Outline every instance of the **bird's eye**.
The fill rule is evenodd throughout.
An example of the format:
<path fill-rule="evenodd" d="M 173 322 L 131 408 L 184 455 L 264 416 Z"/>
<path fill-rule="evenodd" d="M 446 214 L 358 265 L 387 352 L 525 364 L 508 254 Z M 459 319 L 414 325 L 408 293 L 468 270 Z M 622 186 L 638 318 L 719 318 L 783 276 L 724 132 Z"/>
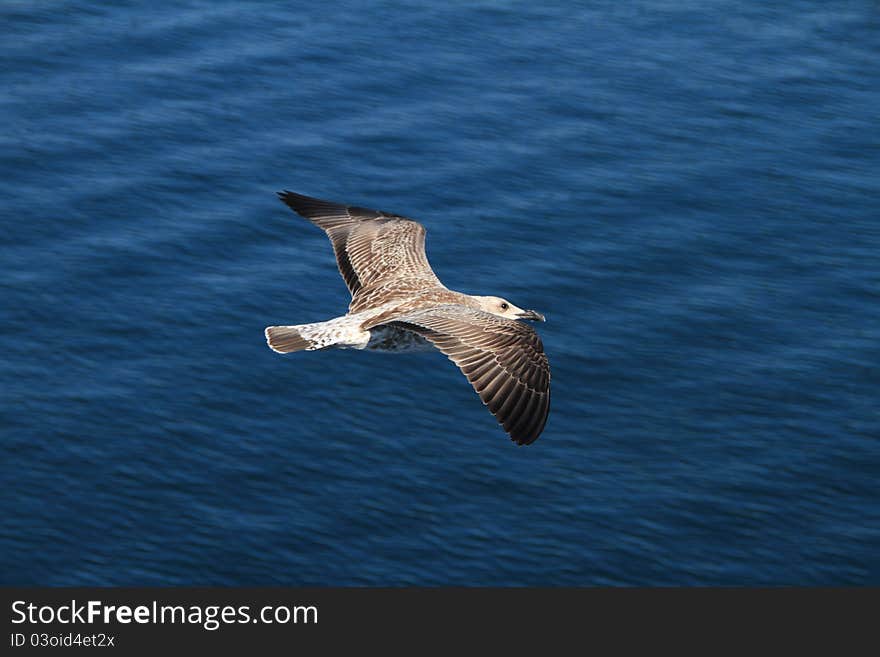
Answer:
<path fill-rule="evenodd" d="M 502 302 L 500 306 L 502 310 L 507 310 L 509 307 L 508 303 L 504 302 Z"/>

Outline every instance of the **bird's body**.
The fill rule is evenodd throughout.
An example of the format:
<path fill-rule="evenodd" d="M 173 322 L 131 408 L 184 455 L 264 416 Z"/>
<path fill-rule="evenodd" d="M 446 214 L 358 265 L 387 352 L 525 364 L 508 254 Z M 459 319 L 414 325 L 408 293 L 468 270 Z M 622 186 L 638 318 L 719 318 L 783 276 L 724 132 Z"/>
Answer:
<path fill-rule="evenodd" d="M 393 326 L 381 325 L 370 329 L 370 339 L 365 348 L 368 351 L 373 351 L 381 353 L 399 353 L 430 352 L 437 351 L 428 340 L 415 332 Z"/>
<path fill-rule="evenodd" d="M 304 350 L 343 349 L 353 349 L 386 353 L 406 353 L 416 351 L 436 351 L 434 347 L 421 335 L 405 329 L 385 324 L 381 324 L 368 329 L 363 328 L 379 315 L 394 311 L 396 304 L 391 303 L 381 307 L 352 313 L 323 322 L 283 327 L 269 327 L 267 331 L 270 347 L 282 353 Z M 279 341 L 288 335 L 291 339 L 296 335 L 307 342 L 302 349 L 279 349 Z"/>
<path fill-rule="evenodd" d="M 424 248 L 425 230 L 419 223 L 398 215 L 328 202 L 289 192 L 279 193 L 283 203 L 327 232 L 335 251 L 339 268 L 353 297 L 347 314 L 324 322 L 289 326 L 271 326 L 264 331 L 270 348 L 281 353 L 339 348 L 396 353 L 439 349 L 458 365 L 483 400 L 515 442 L 529 444 L 541 434 L 549 412 L 549 365 L 540 339 L 531 327 L 515 320 L 544 318 L 534 311 L 524 311 L 502 298 L 469 295 L 445 288 L 429 266 Z"/>

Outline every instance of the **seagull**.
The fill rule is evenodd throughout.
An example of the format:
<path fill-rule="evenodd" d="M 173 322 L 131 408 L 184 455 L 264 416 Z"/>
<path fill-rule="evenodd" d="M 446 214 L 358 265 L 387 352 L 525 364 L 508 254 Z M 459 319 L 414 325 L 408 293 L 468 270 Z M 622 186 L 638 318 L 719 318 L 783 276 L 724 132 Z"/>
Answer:
<path fill-rule="evenodd" d="M 521 320 L 546 321 L 543 315 L 533 310 L 524 310 L 499 296 L 474 296 L 447 289 L 431 269 L 425 251 L 425 228 L 418 221 L 391 213 L 334 203 L 286 191 L 277 193 L 282 203 L 326 232 L 333 247 L 340 272 L 352 296 L 348 314 L 326 321 L 308 324 L 266 327 L 265 336 L 269 347 L 279 353 L 333 349 L 353 349 L 390 353 L 439 350 L 460 368 L 481 399 L 516 444 L 532 444 L 543 431 L 549 413 L 550 391 L 550 366 L 539 335 Z"/>

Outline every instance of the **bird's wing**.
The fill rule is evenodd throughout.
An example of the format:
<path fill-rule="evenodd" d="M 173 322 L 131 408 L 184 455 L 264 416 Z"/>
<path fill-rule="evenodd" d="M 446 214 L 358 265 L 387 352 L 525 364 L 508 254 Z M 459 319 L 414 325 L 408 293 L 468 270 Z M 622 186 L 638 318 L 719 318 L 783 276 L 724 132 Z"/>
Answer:
<path fill-rule="evenodd" d="M 342 205 L 286 191 L 278 194 L 281 200 L 293 210 L 325 231 L 333 245 L 339 269 L 352 295 L 351 311 L 363 310 L 398 297 L 409 297 L 415 292 L 442 285 L 429 265 L 425 251 L 425 228 L 416 221 L 401 216 L 359 207 Z"/>
<path fill-rule="evenodd" d="M 482 400 L 513 440 L 519 444 L 529 444 L 536 440 L 544 428 L 549 413 L 550 393 L 550 368 L 540 338 L 529 325 L 456 304 L 444 304 L 396 318 L 387 323 L 422 335 L 458 366 L 468 379 Z"/>

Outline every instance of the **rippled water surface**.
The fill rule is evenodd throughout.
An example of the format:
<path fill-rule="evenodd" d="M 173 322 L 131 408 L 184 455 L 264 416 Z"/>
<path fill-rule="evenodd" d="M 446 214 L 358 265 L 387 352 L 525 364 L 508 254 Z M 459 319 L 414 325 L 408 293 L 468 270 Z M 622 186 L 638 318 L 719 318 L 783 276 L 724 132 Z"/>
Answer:
<path fill-rule="evenodd" d="M 880 584 L 880 369 L 880 113 L 880 13 L 876 2 L 643 2 L 148 3 L 4 2 L 0 6 L 0 212 L 2 252 L 0 531 L 0 582 L 43 585 L 224 584 L 349 585 Z M 448 287 L 503 296 L 548 315 L 540 329 L 553 369 L 553 410 L 544 435 L 529 448 L 511 444 L 455 367 L 439 354 L 384 356 L 346 351 L 279 356 L 264 346 L 263 326 L 323 320 L 345 311 L 347 294 L 324 235 L 279 204 L 273 193 L 282 188 L 416 217 L 428 227 L 428 256 Z"/>

